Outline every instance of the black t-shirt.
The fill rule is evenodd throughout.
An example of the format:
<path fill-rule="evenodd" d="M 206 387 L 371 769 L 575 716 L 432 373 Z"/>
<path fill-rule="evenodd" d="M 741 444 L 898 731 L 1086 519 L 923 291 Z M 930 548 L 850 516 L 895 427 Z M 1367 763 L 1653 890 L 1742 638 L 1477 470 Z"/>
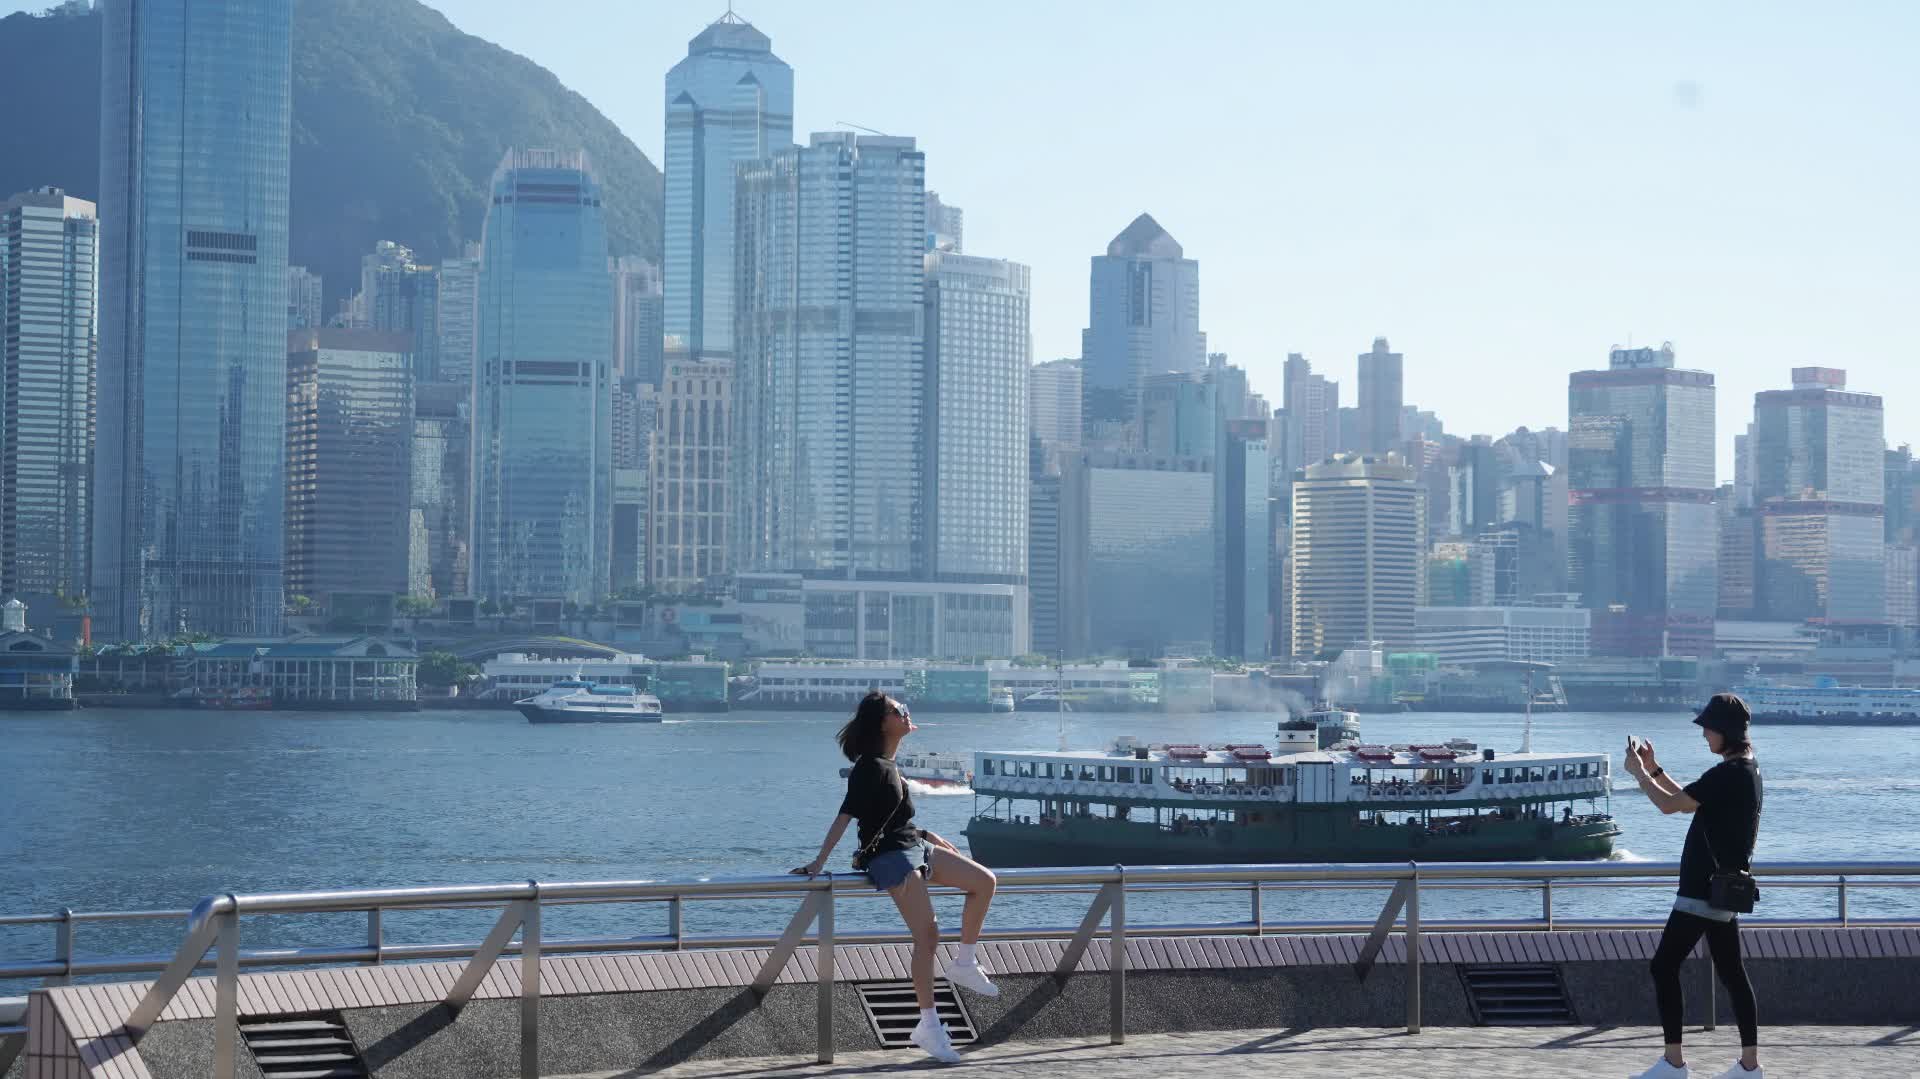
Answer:
<path fill-rule="evenodd" d="M 1699 804 L 1689 828 L 1683 851 L 1678 895 L 1703 900 L 1710 898 L 1710 879 L 1715 870 L 1715 858 L 1721 871 L 1750 870 L 1762 806 L 1762 779 L 1756 762 L 1749 757 L 1722 761 L 1683 789 Z"/>
<path fill-rule="evenodd" d="M 847 793 L 840 808 L 841 813 L 854 817 L 858 822 L 859 849 L 868 851 L 870 856 L 912 848 L 920 841 L 919 831 L 913 823 L 914 810 L 907 785 L 892 759 L 875 756 L 862 756 L 848 773 Z"/>

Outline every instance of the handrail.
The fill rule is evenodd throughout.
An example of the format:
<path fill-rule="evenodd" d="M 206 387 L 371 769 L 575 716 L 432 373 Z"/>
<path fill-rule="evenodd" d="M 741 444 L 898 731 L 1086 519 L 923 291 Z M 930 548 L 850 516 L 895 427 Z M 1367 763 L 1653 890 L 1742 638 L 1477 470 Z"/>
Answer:
<path fill-rule="evenodd" d="M 161 970 L 124 1026 L 131 1040 L 141 1038 L 196 969 L 211 962 L 216 966 L 216 1079 L 231 1079 L 235 1056 L 237 980 L 240 967 L 465 958 L 468 963 L 445 1002 L 458 1011 L 494 964 L 514 954 L 520 957 L 523 1074 L 530 1076 L 537 1052 L 540 961 L 544 953 L 600 952 L 697 947 L 774 947 L 754 989 L 766 993 L 798 947 L 817 947 L 821 1063 L 832 1063 L 832 951 L 836 943 L 903 941 L 904 932 L 835 932 L 833 908 L 841 894 L 876 896 L 863 873 L 800 880 L 790 875 L 678 880 L 551 882 L 220 895 L 205 897 L 186 916 L 186 939 L 173 955 L 76 960 L 71 953 L 71 926 L 81 915 L 17 916 L 0 924 L 54 924 L 62 930 L 62 955 L 55 962 L 0 967 L 0 977 L 63 977 Z M 1676 862 L 1515 863 L 1343 863 L 1011 869 L 998 872 L 1000 894 L 1094 894 L 1079 927 L 1002 927 L 988 930 L 985 939 L 1066 939 L 1075 965 L 1105 919 L 1112 947 L 1108 969 L 1113 1042 L 1123 1042 L 1127 934 L 1198 935 L 1287 931 L 1370 933 L 1367 965 L 1397 921 L 1404 922 L 1409 1033 L 1421 1030 L 1419 938 L 1422 932 L 1519 929 L 1557 931 L 1653 927 L 1654 921 L 1557 918 L 1553 908 L 1553 887 L 1670 887 L 1680 868 Z M 1840 888 L 1838 918 L 1747 922 L 1751 925 L 1916 925 L 1920 919 L 1865 921 L 1851 917 L 1846 895 L 1870 887 L 1920 887 L 1920 861 L 1774 863 L 1754 867 L 1755 875 L 1783 887 Z M 609 902 L 670 903 L 672 932 L 623 938 L 541 939 L 539 914 L 543 906 Z M 237 920 L 245 915 L 365 913 L 370 921 L 366 946 L 242 951 Z M 1261 899 L 1266 890 L 1373 889 L 1387 886 L 1393 893 L 1377 922 L 1276 923 L 1265 918 Z M 1128 926 L 1125 911 L 1126 895 L 1205 890 L 1249 892 L 1252 921 Z M 686 934 L 678 914 L 687 900 L 801 899 L 800 908 L 778 939 L 760 935 Z M 501 909 L 493 931 L 479 944 L 387 944 L 378 929 L 382 910 Z M 1541 919 L 1421 920 L 1420 891 L 1527 888 L 1538 885 L 1544 899 Z M 180 916 L 177 912 L 143 911 L 128 913 L 129 920 Z M 87 914 L 85 921 L 113 920 L 113 914 Z"/>

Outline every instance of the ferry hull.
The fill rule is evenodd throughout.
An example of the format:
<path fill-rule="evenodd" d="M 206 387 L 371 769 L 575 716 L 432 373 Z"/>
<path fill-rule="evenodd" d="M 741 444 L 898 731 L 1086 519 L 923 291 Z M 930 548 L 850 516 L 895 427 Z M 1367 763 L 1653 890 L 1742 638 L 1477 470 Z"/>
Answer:
<path fill-rule="evenodd" d="M 532 724 L 624 723 L 661 723 L 664 717 L 660 712 L 649 713 L 627 712 L 622 713 L 606 712 L 592 712 L 552 709 L 528 703 L 520 703 L 515 706 Z"/>
<path fill-rule="evenodd" d="M 1345 828 L 1304 827 L 1297 830 L 1284 823 L 1270 827 L 1219 828 L 1207 833 L 1169 833 L 1147 823 L 1117 822 L 1097 818 L 1069 820 L 1057 828 L 976 818 L 964 830 L 972 857 L 986 865 L 999 868 L 1084 865 L 1239 864 L 1347 862 L 1594 860 L 1610 857 L 1619 828 L 1612 820 L 1569 824 L 1539 820 L 1487 822 L 1472 834 L 1430 836 L 1407 828 L 1355 825 Z"/>
<path fill-rule="evenodd" d="M 1826 726 L 1920 726 L 1920 714 L 1911 713 L 1887 714 L 1846 713 L 1815 715 L 1800 713 L 1755 711 L 1752 718 L 1755 723 L 1775 725 Z"/>

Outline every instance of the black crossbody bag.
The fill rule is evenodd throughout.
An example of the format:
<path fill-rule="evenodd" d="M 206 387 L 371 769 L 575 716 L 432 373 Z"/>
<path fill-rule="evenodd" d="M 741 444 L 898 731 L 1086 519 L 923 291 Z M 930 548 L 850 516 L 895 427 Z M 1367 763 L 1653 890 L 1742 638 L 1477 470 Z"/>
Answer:
<path fill-rule="evenodd" d="M 1702 833 L 1714 870 L 1710 878 L 1708 904 L 1714 908 L 1739 914 L 1751 913 L 1759 898 L 1760 889 L 1754 876 L 1748 870 L 1723 870 L 1707 831 L 1703 825 Z"/>

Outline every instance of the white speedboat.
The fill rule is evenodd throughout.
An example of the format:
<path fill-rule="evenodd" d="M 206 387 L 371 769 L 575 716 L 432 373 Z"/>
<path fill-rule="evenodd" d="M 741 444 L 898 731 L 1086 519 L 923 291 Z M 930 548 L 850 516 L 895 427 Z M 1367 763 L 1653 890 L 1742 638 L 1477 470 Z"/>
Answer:
<path fill-rule="evenodd" d="M 516 702 L 516 706 L 531 723 L 542 724 L 577 723 L 655 723 L 663 721 L 663 712 L 659 698 L 627 685 L 599 685 L 580 679 L 568 679 L 553 684 L 538 695 Z"/>
<path fill-rule="evenodd" d="M 963 788 L 970 785 L 972 778 L 971 759 L 964 755 L 933 752 L 900 752 L 893 760 L 904 779 L 932 788 Z M 844 779 L 852 771 L 850 766 L 841 768 L 841 775 Z"/>

